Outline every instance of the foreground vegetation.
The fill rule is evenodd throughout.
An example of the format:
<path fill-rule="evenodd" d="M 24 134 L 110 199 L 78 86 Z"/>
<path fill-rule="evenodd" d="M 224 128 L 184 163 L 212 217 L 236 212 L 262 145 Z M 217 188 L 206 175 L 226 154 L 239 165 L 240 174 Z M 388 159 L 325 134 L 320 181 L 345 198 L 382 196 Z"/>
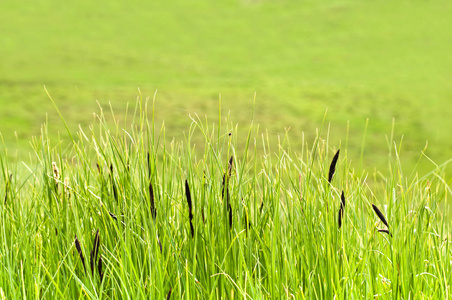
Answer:
<path fill-rule="evenodd" d="M 9 161 L 7 155 L 1 154 L 2 192 L 4 196 L 0 210 L 0 296 L 4 299 L 267 299 L 449 299 L 452 279 L 450 223 L 444 214 L 451 191 L 444 179 L 444 166 L 440 166 L 424 177 L 405 176 L 401 167 L 396 144 L 390 140 L 389 174 L 359 172 L 350 167 L 347 149 L 340 144 L 330 144 L 328 132 L 319 129 L 315 141 L 302 141 L 302 148 L 292 149 L 287 136 L 281 136 L 278 144 L 269 144 L 267 133 L 261 132 L 252 122 L 242 149 L 237 148 L 237 128 L 219 115 L 218 123 L 210 124 L 194 116 L 183 141 L 165 140 L 165 126 L 156 125 L 147 108 L 140 103 L 128 128 L 108 128 L 102 112 L 89 130 L 72 135 L 72 145 L 65 149 L 59 141 L 50 141 L 44 125 L 41 136 L 31 141 L 34 151 L 27 165 Z M 203 137 L 205 143 L 195 145 L 192 141 L 197 136 Z"/>

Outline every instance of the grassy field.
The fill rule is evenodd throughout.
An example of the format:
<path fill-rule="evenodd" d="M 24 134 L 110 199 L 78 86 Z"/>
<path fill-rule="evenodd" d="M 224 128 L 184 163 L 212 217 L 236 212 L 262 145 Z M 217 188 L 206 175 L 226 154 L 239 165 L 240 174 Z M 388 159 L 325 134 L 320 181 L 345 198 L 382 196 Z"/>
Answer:
<path fill-rule="evenodd" d="M 71 129 L 90 124 L 93 112 L 99 112 L 96 99 L 106 108 L 110 101 L 122 123 L 127 102 L 134 103 L 140 87 L 142 96 L 152 98 L 157 88 L 156 121 L 165 120 L 167 134 L 180 139 L 191 122 L 189 114 L 215 116 L 218 110 L 220 93 L 223 112 L 230 111 L 233 123 L 248 124 L 256 91 L 255 122 L 268 130 L 272 141 L 285 134 L 285 128 L 290 128 L 293 148 L 301 148 L 302 131 L 312 140 L 328 108 L 326 122 L 332 122 L 330 138 L 336 143 L 345 141 L 349 127 L 348 147 L 355 158 L 360 156 L 367 118 L 369 118 L 363 164 L 369 169 L 387 170 L 388 137 L 395 117 L 395 141 L 399 142 L 404 134 L 402 163 L 409 171 L 413 170 L 428 139 L 427 154 L 438 164 L 450 158 L 452 118 L 450 78 L 452 70 L 450 1 L 261 1 L 141 1 L 104 3 L 100 4 L 84 0 L 71 4 L 50 0 L 41 0 L 26 4 L 8 0 L 0 2 L 0 58 L 0 131 L 12 156 L 15 149 L 28 153 L 28 140 L 40 132 L 42 123 L 49 118 L 49 134 L 55 138 L 60 131 L 66 143 L 68 138 L 44 90 L 44 84 L 60 108 Z M 435 166 L 424 159 L 417 169 L 424 173 Z"/>
<path fill-rule="evenodd" d="M 1 186 L 0 225 L 0 299 L 357 299 L 450 299 L 452 276 L 450 223 L 444 213 L 452 193 L 445 180 L 444 169 L 438 169 L 424 177 L 404 177 L 398 152 L 393 151 L 389 161 L 390 175 L 373 174 L 375 183 L 368 185 L 368 175 L 351 167 L 348 149 L 330 144 L 327 132 L 320 132 L 313 143 L 304 142 L 296 152 L 285 137 L 277 145 L 262 137 L 256 125 L 245 128 L 246 143 L 243 148 L 238 147 L 239 130 L 231 123 L 213 127 L 196 118 L 188 129 L 184 141 L 165 142 L 165 127 L 153 134 L 160 124 L 148 119 L 145 110 L 138 109 L 130 128 L 109 129 L 102 114 L 89 131 L 72 132 L 73 144 L 67 149 L 58 141 L 51 141 L 45 131 L 32 142 L 34 154 L 29 164 L 10 163 L 0 154 L 0 166 L 5 184 Z M 195 152 L 193 140 L 203 140 Z M 22 178 L 20 168 L 26 169 L 27 176 Z"/>

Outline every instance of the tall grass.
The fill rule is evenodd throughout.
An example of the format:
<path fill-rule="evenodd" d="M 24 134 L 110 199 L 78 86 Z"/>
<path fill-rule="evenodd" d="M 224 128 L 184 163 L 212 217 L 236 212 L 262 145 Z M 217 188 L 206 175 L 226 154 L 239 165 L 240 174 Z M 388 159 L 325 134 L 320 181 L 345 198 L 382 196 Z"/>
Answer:
<path fill-rule="evenodd" d="M 28 164 L 8 161 L 5 150 L 1 157 L 1 191 L 7 201 L 0 207 L 0 295 L 7 299 L 285 299 L 415 299 L 420 298 L 449 299 L 452 279 L 450 222 L 444 214 L 451 191 L 444 177 L 444 167 L 440 166 L 424 177 L 403 177 L 398 150 L 389 159 L 391 174 L 359 173 L 351 166 L 346 148 L 334 160 L 334 178 L 330 166 L 332 155 L 340 147 L 328 144 L 328 135 L 320 131 L 313 145 L 304 140 L 302 149 L 291 149 L 287 134 L 276 145 L 270 144 L 267 133 L 250 123 L 244 149 L 237 149 L 240 127 L 224 121 L 221 114 L 216 125 L 194 116 L 183 141 L 167 140 L 164 126 L 156 125 L 148 112 L 147 103 L 140 100 L 131 121 L 131 126 L 108 125 L 102 110 L 93 126 L 75 133 L 68 148 L 60 141 L 49 141 L 45 125 L 40 136 L 31 142 L 34 151 Z M 391 235 L 378 231 L 383 213 L 390 224 Z M 205 144 L 195 146 L 191 140 L 197 135 L 203 137 Z M 373 204 L 378 206 L 381 215 L 374 215 Z"/>

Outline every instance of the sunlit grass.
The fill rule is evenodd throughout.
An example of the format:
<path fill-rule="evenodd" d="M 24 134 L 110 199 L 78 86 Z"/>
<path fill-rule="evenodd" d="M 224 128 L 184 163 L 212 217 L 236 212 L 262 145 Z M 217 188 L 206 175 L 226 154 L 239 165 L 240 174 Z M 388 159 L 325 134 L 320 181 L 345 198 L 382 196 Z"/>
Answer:
<path fill-rule="evenodd" d="M 245 132 L 246 140 L 238 142 L 239 129 L 219 112 L 218 121 L 211 124 L 194 115 L 183 140 L 166 140 L 164 124 L 155 124 L 153 106 L 148 108 L 148 102 L 139 101 L 130 117 L 131 127 L 107 126 L 102 110 L 87 131 L 73 132 L 70 148 L 49 140 L 45 124 L 41 136 L 31 142 L 34 151 L 28 163 L 10 161 L 2 154 L 0 162 L 3 181 L 0 191 L 4 196 L 0 210 L 0 291 L 7 299 L 32 298 L 55 299 L 164 299 L 170 295 L 171 299 L 335 299 L 380 298 L 407 299 L 422 298 L 449 299 L 452 272 L 450 240 L 450 223 L 444 214 L 451 191 L 444 178 L 444 166 L 440 166 L 424 177 L 403 175 L 395 142 L 390 139 L 389 174 L 353 170 L 347 149 L 341 144 L 329 144 L 328 130 L 319 127 L 315 141 L 302 141 L 302 148 L 292 149 L 288 136 L 281 136 L 277 144 L 270 143 L 266 132 L 251 122 Z M 340 153 L 336 163 L 332 158 L 340 147 Z M 205 143 L 195 145 L 192 140 L 201 140 Z"/>

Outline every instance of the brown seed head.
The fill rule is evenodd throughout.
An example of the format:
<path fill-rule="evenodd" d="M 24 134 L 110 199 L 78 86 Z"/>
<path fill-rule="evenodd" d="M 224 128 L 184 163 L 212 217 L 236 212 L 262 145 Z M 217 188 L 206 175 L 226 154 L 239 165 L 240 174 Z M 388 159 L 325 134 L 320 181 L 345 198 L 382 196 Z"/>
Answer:
<path fill-rule="evenodd" d="M 340 151 L 340 149 L 338 149 L 338 150 L 334 156 L 330 165 L 328 178 L 328 182 L 331 183 L 333 177 L 336 169 L 336 166 L 338 159 Z"/>

